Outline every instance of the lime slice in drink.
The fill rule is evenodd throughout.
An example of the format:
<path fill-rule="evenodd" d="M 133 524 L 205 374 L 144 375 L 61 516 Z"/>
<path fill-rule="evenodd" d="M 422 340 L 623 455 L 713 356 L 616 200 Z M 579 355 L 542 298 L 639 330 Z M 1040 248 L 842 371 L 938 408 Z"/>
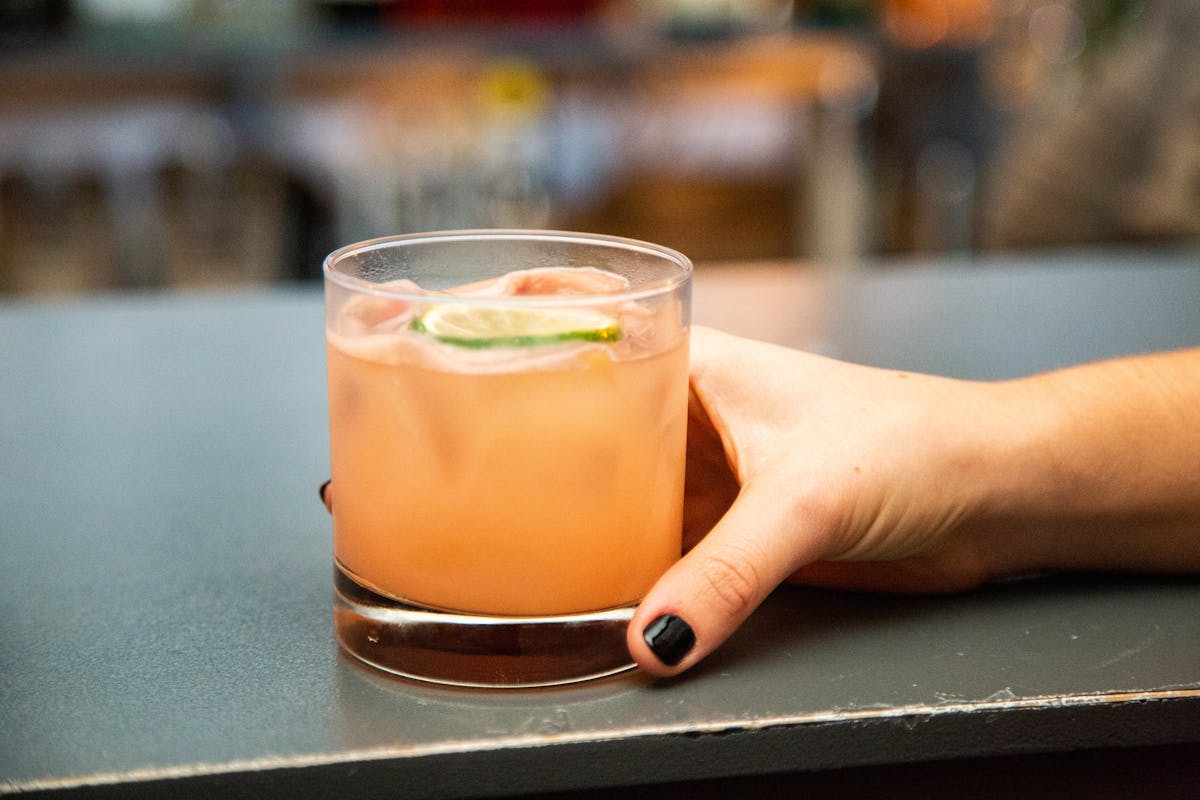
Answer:
<path fill-rule="evenodd" d="M 478 349 L 498 347 L 525 347 L 572 341 L 612 342 L 620 338 L 620 326 L 615 318 L 593 310 L 490 306 L 463 304 L 439 304 L 413 319 L 412 329 L 427 334 L 444 343 Z"/>

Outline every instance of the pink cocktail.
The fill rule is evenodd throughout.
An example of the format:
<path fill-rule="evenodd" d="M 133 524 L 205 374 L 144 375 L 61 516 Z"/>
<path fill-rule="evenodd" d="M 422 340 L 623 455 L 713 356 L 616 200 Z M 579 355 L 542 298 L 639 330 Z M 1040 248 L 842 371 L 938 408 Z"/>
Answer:
<path fill-rule="evenodd" d="M 680 553 L 687 386 L 687 332 L 691 267 L 686 258 L 662 247 L 622 239 L 552 232 L 478 231 L 399 237 L 365 243 L 334 252 L 326 262 L 327 332 L 332 474 L 334 482 L 335 625 L 344 648 L 364 661 L 400 674 L 443 682 L 485 685 L 528 685 L 567 682 L 610 673 L 629 667 L 622 626 L 633 606 Z"/>

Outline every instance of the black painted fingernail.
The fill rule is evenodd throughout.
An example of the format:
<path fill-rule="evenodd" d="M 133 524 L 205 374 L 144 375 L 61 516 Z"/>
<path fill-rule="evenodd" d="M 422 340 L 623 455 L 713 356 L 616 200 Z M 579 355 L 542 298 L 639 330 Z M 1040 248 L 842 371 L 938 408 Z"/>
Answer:
<path fill-rule="evenodd" d="M 326 498 L 326 494 L 327 490 L 331 483 L 331 479 L 323 483 L 319 488 L 318 492 L 322 503 L 328 505 Z"/>
<path fill-rule="evenodd" d="M 668 666 L 677 665 L 687 654 L 695 644 L 695 634 L 689 624 L 681 618 L 672 614 L 665 614 L 657 618 L 646 627 L 643 633 L 643 637 L 646 643 L 662 663 Z"/>

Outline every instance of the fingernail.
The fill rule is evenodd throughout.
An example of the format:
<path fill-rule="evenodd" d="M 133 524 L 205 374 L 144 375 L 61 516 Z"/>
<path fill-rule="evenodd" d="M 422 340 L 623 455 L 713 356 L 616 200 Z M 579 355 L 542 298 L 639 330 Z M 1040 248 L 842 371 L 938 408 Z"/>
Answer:
<path fill-rule="evenodd" d="M 672 614 L 665 614 L 657 618 L 647 626 L 643 632 L 643 637 L 646 643 L 662 663 L 668 666 L 675 666 L 683 659 L 695 644 L 695 634 L 689 624 L 681 618 Z"/>
<path fill-rule="evenodd" d="M 318 491 L 320 499 L 322 503 L 328 505 L 326 498 L 326 494 L 327 490 L 331 483 L 331 479 L 326 481 L 320 486 Z"/>

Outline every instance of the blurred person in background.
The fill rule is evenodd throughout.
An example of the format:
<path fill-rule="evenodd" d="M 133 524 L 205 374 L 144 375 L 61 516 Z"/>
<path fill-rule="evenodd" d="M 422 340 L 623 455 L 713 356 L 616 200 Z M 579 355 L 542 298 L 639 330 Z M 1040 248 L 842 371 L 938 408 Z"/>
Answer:
<path fill-rule="evenodd" d="M 1077 78 L 1043 86 L 1042 105 L 1025 124 L 1019 124 L 995 159 L 989 181 L 992 191 L 981 220 L 983 245 L 995 248 L 1033 248 L 1074 244 L 1151 243 L 1200 240 L 1200 0 L 1148 0 L 1144 4 L 1124 3 L 1131 20 L 1088 59 L 1084 57 L 1089 44 L 1081 18 L 1067 3 L 1041 3 L 1029 17 L 1031 44 L 1047 60 L 1076 65 Z"/>

